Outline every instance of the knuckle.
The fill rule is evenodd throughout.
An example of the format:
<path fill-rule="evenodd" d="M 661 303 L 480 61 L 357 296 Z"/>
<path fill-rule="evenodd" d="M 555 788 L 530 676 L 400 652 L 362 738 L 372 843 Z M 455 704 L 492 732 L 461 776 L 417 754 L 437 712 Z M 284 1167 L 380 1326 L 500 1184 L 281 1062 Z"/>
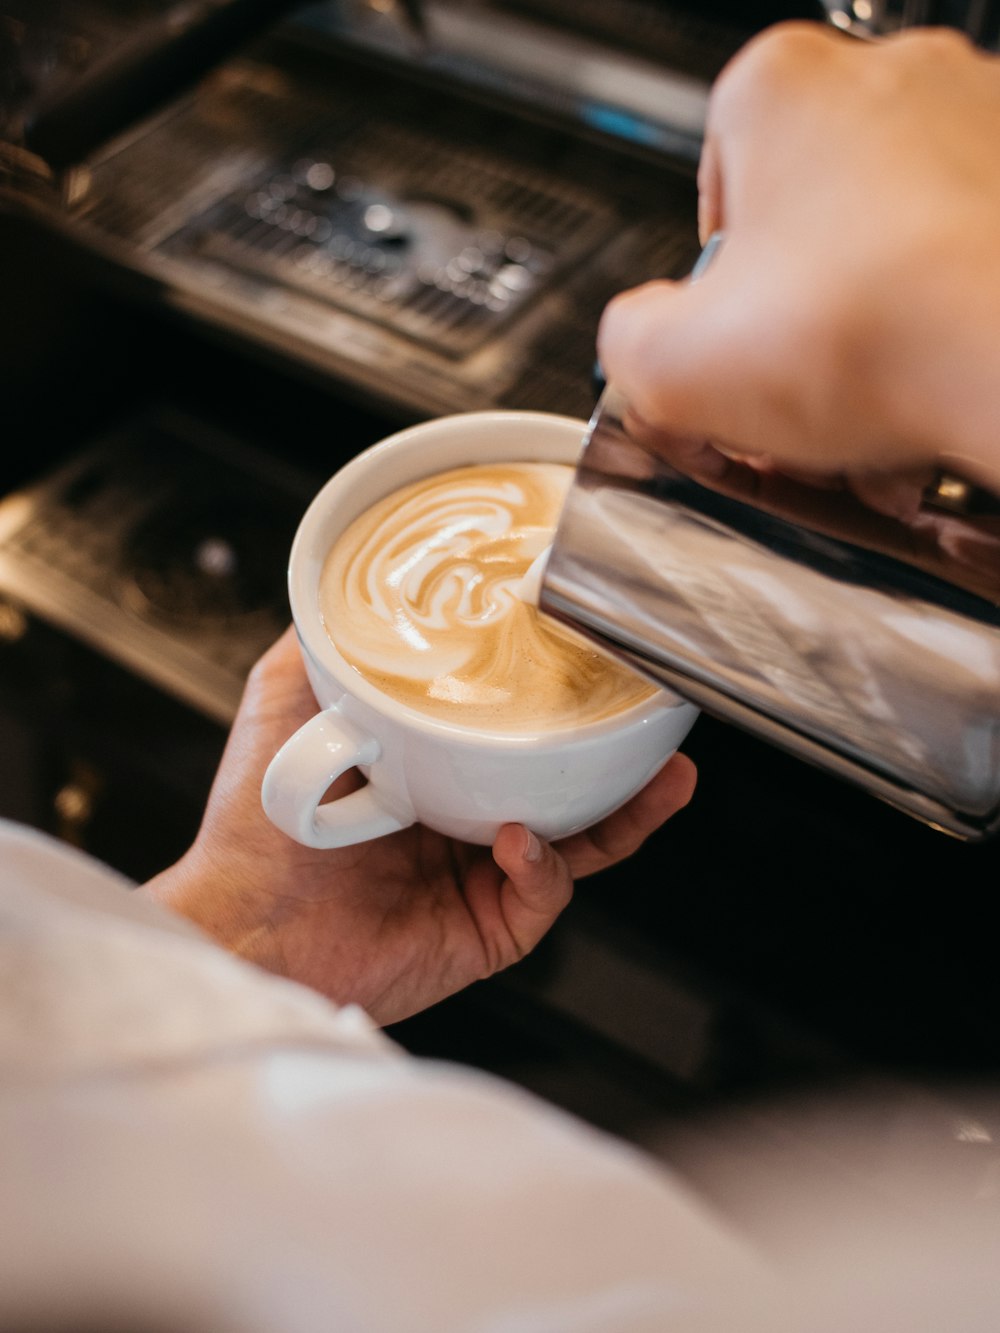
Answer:
<path fill-rule="evenodd" d="M 264 691 L 269 676 L 274 649 L 270 649 L 254 663 L 246 677 L 243 693 L 244 702 L 253 701 L 259 698 Z"/>
<path fill-rule="evenodd" d="M 845 59 L 851 57 L 851 43 L 841 32 L 804 21 L 791 21 L 774 25 L 750 40 L 725 67 L 711 91 L 706 118 L 706 135 L 728 145 L 731 151 L 734 141 L 757 141 L 781 129 L 786 124 L 790 105 L 805 107 L 822 98 L 824 86 Z"/>
<path fill-rule="evenodd" d="M 920 63 L 925 62 L 937 64 L 940 60 L 966 56 L 975 52 L 976 48 L 967 34 L 953 27 L 940 26 L 924 28 L 908 29 L 896 34 L 885 46 L 911 61 Z"/>
<path fill-rule="evenodd" d="M 246 687 L 247 691 L 258 689 L 261 683 L 266 676 L 268 671 L 270 650 L 255 661 L 246 677 Z"/>
<path fill-rule="evenodd" d="M 748 42 L 726 66 L 716 83 L 711 102 L 719 107 L 757 95 L 759 89 L 775 90 L 789 83 L 798 83 L 808 78 L 813 70 L 845 41 L 841 35 L 814 23 L 803 21 L 789 21 L 771 26 Z"/>

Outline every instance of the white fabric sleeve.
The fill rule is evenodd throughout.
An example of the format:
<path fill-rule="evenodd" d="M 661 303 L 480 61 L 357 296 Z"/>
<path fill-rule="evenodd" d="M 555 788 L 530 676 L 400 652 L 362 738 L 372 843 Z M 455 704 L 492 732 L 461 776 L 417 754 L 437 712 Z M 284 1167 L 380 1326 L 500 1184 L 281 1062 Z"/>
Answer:
<path fill-rule="evenodd" d="M 150 903 L 132 899 L 125 881 L 76 853 L 9 824 L 0 835 L 0 1327 L 129 1327 L 169 1333 L 273 1333 L 591 1333 L 693 1333 L 733 1328 L 722 1308 L 750 1310 L 768 1288 L 756 1257 L 664 1170 L 634 1151 L 488 1076 L 404 1056 L 357 1009 L 338 1009 L 310 992 L 237 961 Z"/>

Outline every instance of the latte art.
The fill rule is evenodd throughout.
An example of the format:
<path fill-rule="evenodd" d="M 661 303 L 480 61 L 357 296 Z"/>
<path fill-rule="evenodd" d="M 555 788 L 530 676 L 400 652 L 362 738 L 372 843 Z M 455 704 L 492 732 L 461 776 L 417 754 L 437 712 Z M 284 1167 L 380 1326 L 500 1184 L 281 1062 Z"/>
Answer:
<path fill-rule="evenodd" d="M 564 464 L 518 463 L 463 467 L 408 485 L 377 503 L 344 531 L 328 556 L 320 581 L 320 608 L 326 631 L 344 658 L 381 691 L 432 716 L 462 725 L 519 732 L 575 726 L 616 714 L 655 692 L 644 680 L 550 622 L 520 596 L 522 580 L 532 561 L 550 544 L 573 470 Z"/>

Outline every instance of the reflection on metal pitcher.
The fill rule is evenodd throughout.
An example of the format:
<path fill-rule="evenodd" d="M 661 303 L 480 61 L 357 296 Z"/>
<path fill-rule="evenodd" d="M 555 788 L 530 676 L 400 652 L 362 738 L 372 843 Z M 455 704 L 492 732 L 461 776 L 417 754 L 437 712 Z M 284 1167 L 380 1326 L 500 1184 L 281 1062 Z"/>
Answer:
<path fill-rule="evenodd" d="M 611 387 L 594 417 L 541 588 L 540 605 L 698 705 L 862 786 L 912 814 L 961 837 L 981 837 L 1000 826 L 1000 518 L 993 500 L 948 478 L 913 506 L 913 519 L 892 518 L 865 505 L 849 488 L 821 489 L 687 442 L 648 439 Z"/>

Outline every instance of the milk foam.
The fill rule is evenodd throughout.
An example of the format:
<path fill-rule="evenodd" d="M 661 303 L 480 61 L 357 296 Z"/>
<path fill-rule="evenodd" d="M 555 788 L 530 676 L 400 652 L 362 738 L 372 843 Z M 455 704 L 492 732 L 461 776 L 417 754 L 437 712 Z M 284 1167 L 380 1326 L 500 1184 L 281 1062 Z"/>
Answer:
<path fill-rule="evenodd" d="M 328 634 L 344 658 L 381 691 L 432 716 L 462 725 L 518 732 L 566 728 L 610 716 L 653 694 L 652 688 L 635 673 L 589 648 L 520 599 L 520 584 L 531 562 L 551 541 L 573 469 L 543 462 L 462 467 L 413 483 L 380 501 L 347 528 L 328 555 L 320 581 L 320 611 Z"/>

